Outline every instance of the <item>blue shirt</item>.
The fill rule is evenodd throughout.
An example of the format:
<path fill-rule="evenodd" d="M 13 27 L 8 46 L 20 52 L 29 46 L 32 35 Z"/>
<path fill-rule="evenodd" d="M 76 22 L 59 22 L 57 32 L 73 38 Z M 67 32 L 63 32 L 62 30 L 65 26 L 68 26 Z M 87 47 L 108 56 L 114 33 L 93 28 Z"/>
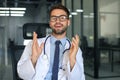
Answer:
<path fill-rule="evenodd" d="M 55 42 L 57 39 L 53 36 L 51 34 L 50 41 L 50 63 L 49 61 L 50 65 L 49 70 L 45 78 L 45 80 L 51 80 L 52 73 L 52 69 L 53 65 L 54 57 L 55 46 Z M 59 68 L 61 66 L 63 53 L 65 47 L 66 41 L 66 37 L 62 39 L 60 39 L 61 42 L 60 47 L 60 51 L 59 60 L 60 58 L 59 62 L 60 60 L 59 64 Z"/>

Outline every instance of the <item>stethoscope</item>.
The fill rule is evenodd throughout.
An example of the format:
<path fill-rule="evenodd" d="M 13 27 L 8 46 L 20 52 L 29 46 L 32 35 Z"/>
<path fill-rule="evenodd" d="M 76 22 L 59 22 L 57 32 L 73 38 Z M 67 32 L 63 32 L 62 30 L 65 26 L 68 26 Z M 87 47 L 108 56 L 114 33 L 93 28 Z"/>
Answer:
<path fill-rule="evenodd" d="M 51 35 L 50 35 L 46 37 L 44 44 L 44 52 L 43 59 L 46 60 L 48 59 L 45 49 L 46 47 L 46 43 L 49 37 L 51 37 Z M 71 45 L 70 41 L 68 40 L 70 39 L 65 39 L 67 40 L 69 44 L 69 48 L 64 50 L 63 53 L 63 54 L 68 50 L 70 49 Z"/>

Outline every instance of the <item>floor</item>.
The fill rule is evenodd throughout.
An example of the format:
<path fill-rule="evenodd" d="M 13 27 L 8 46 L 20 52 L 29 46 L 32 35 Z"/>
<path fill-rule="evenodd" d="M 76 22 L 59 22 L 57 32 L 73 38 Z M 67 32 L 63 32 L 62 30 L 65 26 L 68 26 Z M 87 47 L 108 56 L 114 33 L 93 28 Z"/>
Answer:
<path fill-rule="evenodd" d="M 8 54 L 9 58 L 8 58 L 9 60 L 8 61 L 9 61 L 9 64 L 7 66 L 1 66 L 2 65 L 4 64 L 1 62 L 2 61 L 2 57 L 0 57 L 0 64 L 2 64 L 0 65 L 0 80 L 13 80 L 13 72 L 12 71 L 11 59 L 10 56 Z M 99 79 L 95 79 L 87 75 L 85 75 L 86 78 L 86 80 L 120 80 L 120 77 L 117 77 L 116 78 L 114 77 L 114 78 L 99 78 Z M 105 65 L 105 64 L 103 64 L 104 66 L 101 65 L 102 67 L 101 66 L 102 70 L 99 71 L 102 73 L 102 75 L 109 75 L 109 74 L 114 75 L 113 73 L 112 74 L 109 72 L 106 71 L 107 69 L 109 71 L 111 70 L 107 67 L 111 65 Z M 93 67 L 92 66 L 90 66 L 91 64 L 89 65 L 90 66 L 90 68 L 88 67 L 88 68 L 85 68 L 86 71 L 93 74 Z M 119 75 L 120 74 L 120 69 L 119 68 L 120 68 L 120 64 L 118 66 L 115 67 L 115 71 L 117 71 Z M 116 75 L 116 74 L 115 74 Z"/>
<path fill-rule="evenodd" d="M 86 75 L 86 80 L 120 80 L 120 77 L 116 78 L 105 78 L 95 79 L 90 77 Z"/>
<path fill-rule="evenodd" d="M 2 76 L 0 76 L 0 80 L 13 80 L 12 69 L 12 67 L 10 65 L 6 67 L 5 71 L 1 73 L 0 71 L 0 74 L 2 74 Z M 85 75 L 86 79 L 87 80 L 120 80 L 120 77 L 116 78 L 105 78 L 95 79 L 89 76 Z"/>

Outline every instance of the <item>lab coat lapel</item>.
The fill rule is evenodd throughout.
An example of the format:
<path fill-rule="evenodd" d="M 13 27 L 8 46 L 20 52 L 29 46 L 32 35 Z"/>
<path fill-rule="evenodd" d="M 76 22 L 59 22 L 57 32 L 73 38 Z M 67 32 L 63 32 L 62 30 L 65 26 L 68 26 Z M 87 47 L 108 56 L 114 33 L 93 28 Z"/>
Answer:
<path fill-rule="evenodd" d="M 48 38 L 47 42 L 46 40 L 45 49 L 45 53 L 48 57 L 48 61 L 50 61 L 50 38 Z"/>
<path fill-rule="evenodd" d="M 68 61 L 69 57 L 68 59 L 69 54 L 69 50 L 66 50 L 67 49 L 71 46 L 70 45 L 68 41 L 66 39 L 65 51 L 63 54 L 62 67 L 62 69 L 59 69 L 59 74 L 58 72 L 59 76 L 59 79 L 57 80 L 67 80 L 67 76 L 68 74 L 67 71 L 68 73 L 67 69 L 68 71 L 67 66 Z"/>
<path fill-rule="evenodd" d="M 37 62 L 36 67 L 36 74 L 34 78 L 36 79 L 34 80 L 44 80 L 44 78 L 46 75 L 49 69 L 49 65 L 50 55 L 50 39 L 49 37 L 45 44 L 45 52 L 46 52 L 44 55 L 44 48 L 42 52 L 42 53 Z M 47 57 L 47 59 L 44 59 L 43 56 L 46 55 Z M 46 38 L 41 40 L 43 42 L 44 39 L 44 42 Z"/>
<path fill-rule="evenodd" d="M 63 58 L 62 62 L 63 60 L 62 65 L 66 65 L 68 61 L 69 57 L 68 59 L 69 53 L 68 47 L 69 48 L 70 47 L 70 43 L 66 40 L 65 51 L 63 57 Z"/>

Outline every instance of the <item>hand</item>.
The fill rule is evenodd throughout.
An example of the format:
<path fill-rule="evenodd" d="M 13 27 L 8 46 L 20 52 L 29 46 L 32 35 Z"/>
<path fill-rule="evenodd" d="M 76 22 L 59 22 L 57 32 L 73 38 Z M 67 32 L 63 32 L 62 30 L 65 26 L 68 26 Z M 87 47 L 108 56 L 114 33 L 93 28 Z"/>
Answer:
<path fill-rule="evenodd" d="M 31 59 L 34 66 L 35 66 L 36 63 L 39 56 L 41 55 L 43 47 L 44 47 L 44 43 L 41 43 L 40 47 L 37 40 L 37 35 L 34 31 L 33 33 L 33 38 L 32 51 Z"/>
<path fill-rule="evenodd" d="M 70 61 L 70 65 L 71 69 L 73 68 L 76 61 L 76 55 L 78 51 L 79 47 L 79 36 L 78 35 L 74 35 L 76 36 L 72 38 L 72 41 L 70 51 L 69 57 Z"/>

